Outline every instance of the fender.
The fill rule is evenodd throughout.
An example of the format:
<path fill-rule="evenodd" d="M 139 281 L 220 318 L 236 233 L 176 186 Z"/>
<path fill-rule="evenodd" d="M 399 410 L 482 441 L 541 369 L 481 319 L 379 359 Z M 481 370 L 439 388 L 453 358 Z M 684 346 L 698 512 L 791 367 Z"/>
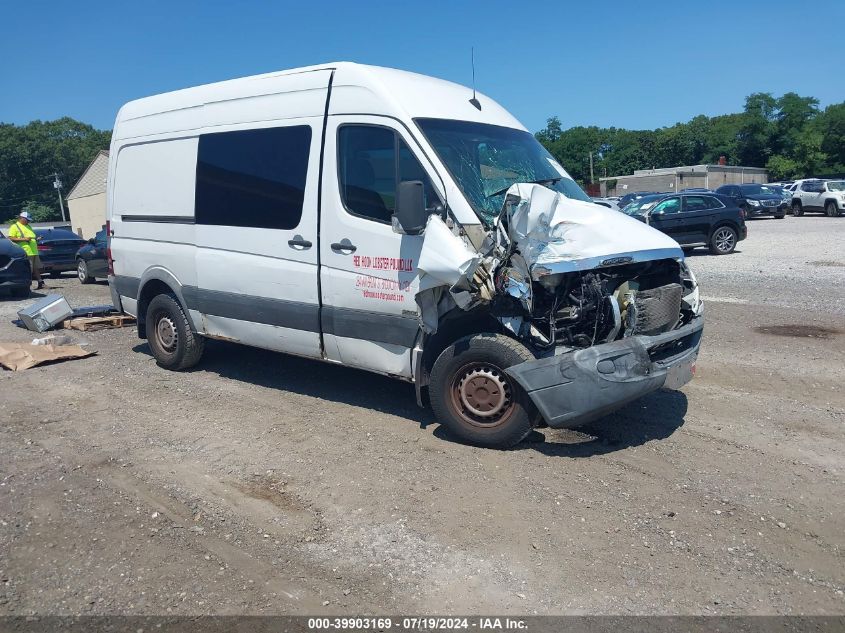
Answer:
<path fill-rule="evenodd" d="M 139 307 L 137 318 L 139 326 L 139 335 L 140 337 L 144 324 L 145 316 L 140 308 L 141 304 L 141 297 L 143 297 L 145 288 L 150 282 L 155 281 L 161 282 L 170 288 L 175 295 L 185 313 L 192 332 L 197 333 L 199 332 L 194 323 L 189 310 L 188 305 L 185 299 L 184 286 L 173 273 L 167 269 L 160 266 L 152 266 L 143 272 L 139 282 L 137 298 Z"/>

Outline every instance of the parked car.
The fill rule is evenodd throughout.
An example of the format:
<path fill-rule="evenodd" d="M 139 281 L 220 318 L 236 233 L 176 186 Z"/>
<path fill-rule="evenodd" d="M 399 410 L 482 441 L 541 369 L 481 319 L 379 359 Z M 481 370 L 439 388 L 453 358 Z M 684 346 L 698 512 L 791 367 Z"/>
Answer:
<path fill-rule="evenodd" d="M 31 270 L 29 261 L 24 250 L 0 234 L 0 288 L 9 291 L 13 296 L 22 297 L 29 297 L 31 282 Z"/>
<path fill-rule="evenodd" d="M 415 385 L 419 405 L 427 400 L 444 427 L 457 439 L 488 447 L 509 447 L 523 440 L 542 419 L 553 429 L 585 424 L 662 387 L 677 388 L 691 379 L 705 320 L 698 287 L 677 243 L 657 230 L 595 204 L 542 145 L 503 108 L 479 92 L 476 107 L 464 86 L 402 71 L 343 62 L 196 87 L 134 101 L 119 110 L 111 141 L 107 211 L 111 295 L 115 307 L 138 318 L 138 330 L 160 367 L 181 371 L 199 363 L 207 336 L 399 377 Z"/>
<path fill-rule="evenodd" d="M 92 283 L 98 278 L 106 278 L 108 273 L 107 252 L 107 240 L 105 228 L 100 231 L 76 252 L 76 262 L 77 276 L 81 283 L 86 284 Z"/>
<path fill-rule="evenodd" d="M 747 231 L 745 220 L 746 213 L 731 198 L 717 194 L 681 193 L 650 196 L 626 207 L 623 212 L 636 218 L 669 235 L 687 250 L 700 246 L 707 246 L 712 254 L 723 255 L 733 252 L 738 242 L 747 238 Z"/>
<path fill-rule="evenodd" d="M 792 202 L 793 215 L 797 217 L 802 215 L 806 212 L 823 212 L 829 217 L 835 217 L 845 214 L 845 180 L 832 180 L 828 181 L 818 180 L 807 180 L 800 183 L 793 193 Z"/>
<path fill-rule="evenodd" d="M 642 191 L 640 192 L 635 192 L 623 195 L 619 200 L 618 205 L 620 209 L 624 209 L 627 205 L 636 200 L 644 196 L 657 194 L 661 192 L 647 191 Z"/>
<path fill-rule="evenodd" d="M 606 198 L 592 198 L 593 202 L 600 205 L 611 209 L 615 211 L 621 211 L 621 209 L 615 200 L 613 200 Z"/>
<path fill-rule="evenodd" d="M 86 242 L 70 230 L 58 228 L 50 229 L 35 229 L 36 237 L 38 244 L 39 258 L 41 262 L 42 272 L 54 277 L 58 276 L 62 272 L 76 270 L 76 253 Z"/>
<path fill-rule="evenodd" d="M 735 185 L 723 185 L 717 189 L 716 193 L 731 198 L 736 205 L 745 210 L 748 218 L 767 216 L 772 216 L 778 219 L 784 219 L 789 205 L 784 199 L 781 193 L 766 185 L 753 183 Z"/>

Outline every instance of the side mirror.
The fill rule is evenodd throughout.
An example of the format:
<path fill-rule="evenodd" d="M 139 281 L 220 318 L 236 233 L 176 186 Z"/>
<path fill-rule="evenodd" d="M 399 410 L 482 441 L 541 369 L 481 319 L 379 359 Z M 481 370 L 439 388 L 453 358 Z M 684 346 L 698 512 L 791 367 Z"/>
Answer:
<path fill-rule="evenodd" d="M 419 235 L 424 231 L 428 215 L 425 205 L 424 186 L 421 180 L 403 181 L 399 183 L 396 200 L 396 207 L 392 219 L 393 230 L 398 233 L 409 235 Z"/>

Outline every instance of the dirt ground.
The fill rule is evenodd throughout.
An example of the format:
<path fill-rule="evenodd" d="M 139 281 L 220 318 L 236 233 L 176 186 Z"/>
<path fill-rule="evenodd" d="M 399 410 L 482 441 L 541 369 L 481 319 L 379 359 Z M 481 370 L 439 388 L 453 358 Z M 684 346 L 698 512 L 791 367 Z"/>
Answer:
<path fill-rule="evenodd" d="M 689 614 L 840 614 L 845 612 L 845 255 L 845 218 L 791 218 L 750 222 L 749 237 L 732 256 L 714 257 L 702 252 L 689 257 L 707 299 L 705 337 L 696 379 L 680 392 L 660 391 L 578 432 L 544 429 L 513 451 L 482 450 L 450 441 L 428 411 L 416 408 L 412 386 L 366 373 L 220 342 L 210 342 L 203 363 L 194 371 L 178 374 L 159 369 L 133 328 L 74 335 L 88 339 L 97 356 L 14 373 L 0 370 L 0 614 L 297 614 L 312 613 Z M 70 275 L 47 285 L 77 306 L 109 302 L 107 285 L 82 286 Z M 34 337 L 9 322 L 26 302 L 0 298 L 0 341 L 25 341 Z"/>

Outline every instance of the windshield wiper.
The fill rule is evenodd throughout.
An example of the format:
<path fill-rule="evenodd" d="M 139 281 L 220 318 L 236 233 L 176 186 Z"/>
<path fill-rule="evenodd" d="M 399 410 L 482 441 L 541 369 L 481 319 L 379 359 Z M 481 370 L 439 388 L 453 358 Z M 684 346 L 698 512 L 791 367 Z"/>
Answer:
<path fill-rule="evenodd" d="M 526 182 L 526 184 L 538 184 L 542 185 L 555 183 L 563 179 L 563 175 L 559 177 L 556 177 L 541 179 L 530 181 L 516 181 L 505 187 L 497 191 L 486 196 L 486 200 L 487 199 L 506 193 L 510 187 L 519 182 Z"/>

